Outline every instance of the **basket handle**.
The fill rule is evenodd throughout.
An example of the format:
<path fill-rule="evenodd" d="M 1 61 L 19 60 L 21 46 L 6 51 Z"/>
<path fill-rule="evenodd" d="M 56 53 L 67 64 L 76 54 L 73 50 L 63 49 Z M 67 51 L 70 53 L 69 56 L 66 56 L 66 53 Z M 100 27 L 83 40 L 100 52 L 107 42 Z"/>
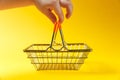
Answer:
<path fill-rule="evenodd" d="M 63 35 L 62 30 L 62 29 L 61 25 L 59 21 L 57 21 L 56 23 L 55 21 L 54 28 L 52 38 L 51 43 L 49 47 L 50 48 L 54 49 L 52 50 L 57 50 L 52 47 L 53 45 L 54 43 L 55 45 L 55 41 L 58 30 L 59 29 L 60 34 L 62 42 L 62 46 L 63 45 L 59 50 L 63 49 L 63 48 L 67 50 L 68 50 L 66 47 Z"/>

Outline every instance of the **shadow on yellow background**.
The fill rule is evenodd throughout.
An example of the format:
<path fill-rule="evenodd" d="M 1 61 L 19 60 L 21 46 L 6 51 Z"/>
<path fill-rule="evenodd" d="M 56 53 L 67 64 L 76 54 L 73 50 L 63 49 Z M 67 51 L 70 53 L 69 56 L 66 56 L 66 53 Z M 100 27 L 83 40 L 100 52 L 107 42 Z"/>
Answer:
<path fill-rule="evenodd" d="M 0 11 L 0 80 L 32 80 L 37 80 L 41 79 L 46 80 L 57 80 L 55 79 L 61 80 L 65 79 L 66 80 L 78 80 L 83 79 L 81 80 L 88 79 L 99 80 L 103 79 L 116 80 L 120 80 L 120 61 L 120 57 L 119 59 L 120 53 L 119 47 L 120 45 L 120 1 L 118 0 L 73 0 L 74 7 L 74 11 L 72 16 L 69 20 L 65 20 L 63 24 L 62 23 L 63 29 L 63 30 L 66 42 L 84 42 L 88 44 L 93 49 L 92 53 L 90 53 L 87 60 L 85 60 L 85 64 L 82 66 L 80 70 L 76 71 L 36 71 L 33 66 L 27 58 L 26 59 L 27 56 L 22 50 L 28 46 L 34 43 L 50 43 L 53 28 L 53 24 L 42 14 L 33 6 L 26 7 L 22 8 L 18 8 Z"/>

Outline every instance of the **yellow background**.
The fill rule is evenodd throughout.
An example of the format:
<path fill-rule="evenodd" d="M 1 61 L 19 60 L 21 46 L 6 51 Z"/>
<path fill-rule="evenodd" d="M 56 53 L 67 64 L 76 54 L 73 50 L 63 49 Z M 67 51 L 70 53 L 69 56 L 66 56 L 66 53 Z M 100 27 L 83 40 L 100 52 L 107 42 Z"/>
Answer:
<path fill-rule="evenodd" d="M 46 17 L 41 13 L 33 6 L 25 7 L 21 8 L 17 8 L 6 10 L 4 10 L 0 11 L 0 80 L 81 80 L 79 79 L 84 80 L 84 79 L 88 80 L 92 79 L 93 80 L 99 80 L 103 79 L 110 80 L 120 80 L 120 0 L 73 0 L 74 10 L 72 17 L 68 20 L 65 20 L 63 24 L 62 23 L 63 29 L 63 30 L 66 42 L 84 42 L 88 44 L 93 50 L 89 55 L 84 64 L 79 71 L 36 71 L 33 66 L 27 58 L 27 56 L 22 50 L 28 46 L 34 43 L 50 43 L 53 27 L 53 25 L 47 17 Z"/>

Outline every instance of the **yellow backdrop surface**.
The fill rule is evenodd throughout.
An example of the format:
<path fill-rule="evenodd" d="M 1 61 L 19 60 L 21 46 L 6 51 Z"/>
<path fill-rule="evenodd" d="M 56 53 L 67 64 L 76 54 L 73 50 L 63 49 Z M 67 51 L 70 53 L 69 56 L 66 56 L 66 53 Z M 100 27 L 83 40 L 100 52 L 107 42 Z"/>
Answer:
<path fill-rule="evenodd" d="M 41 13 L 33 6 L 3 10 L 0 11 L 0 80 L 81 80 L 91 80 L 89 79 L 95 80 L 99 80 L 103 79 L 110 80 L 120 80 L 120 0 L 73 0 L 74 9 L 72 17 L 68 20 L 66 19 L 62 25 L 65 38 L 66 42 L 84 42 L 88 44 L 93 50 L 85 61 L 85 64 L 77 71 L 36 71 L 34 68 L 29 59 L 27 59 L 27 55 L 23 52 L 23 49 L 30 45 L 34 43 L 50 43 L 53 27 L 53 25 L 49 19 Z"/>

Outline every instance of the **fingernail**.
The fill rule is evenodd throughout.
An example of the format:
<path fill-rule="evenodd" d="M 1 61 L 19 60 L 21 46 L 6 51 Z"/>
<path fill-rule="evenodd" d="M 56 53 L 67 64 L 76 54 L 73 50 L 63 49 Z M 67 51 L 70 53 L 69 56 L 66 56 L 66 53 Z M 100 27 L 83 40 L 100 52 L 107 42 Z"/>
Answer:
<path fill-rule="evenodd" d="M 66 17 L 67 19 L 70 18 L 70 15 L 66 14 Z"/>

